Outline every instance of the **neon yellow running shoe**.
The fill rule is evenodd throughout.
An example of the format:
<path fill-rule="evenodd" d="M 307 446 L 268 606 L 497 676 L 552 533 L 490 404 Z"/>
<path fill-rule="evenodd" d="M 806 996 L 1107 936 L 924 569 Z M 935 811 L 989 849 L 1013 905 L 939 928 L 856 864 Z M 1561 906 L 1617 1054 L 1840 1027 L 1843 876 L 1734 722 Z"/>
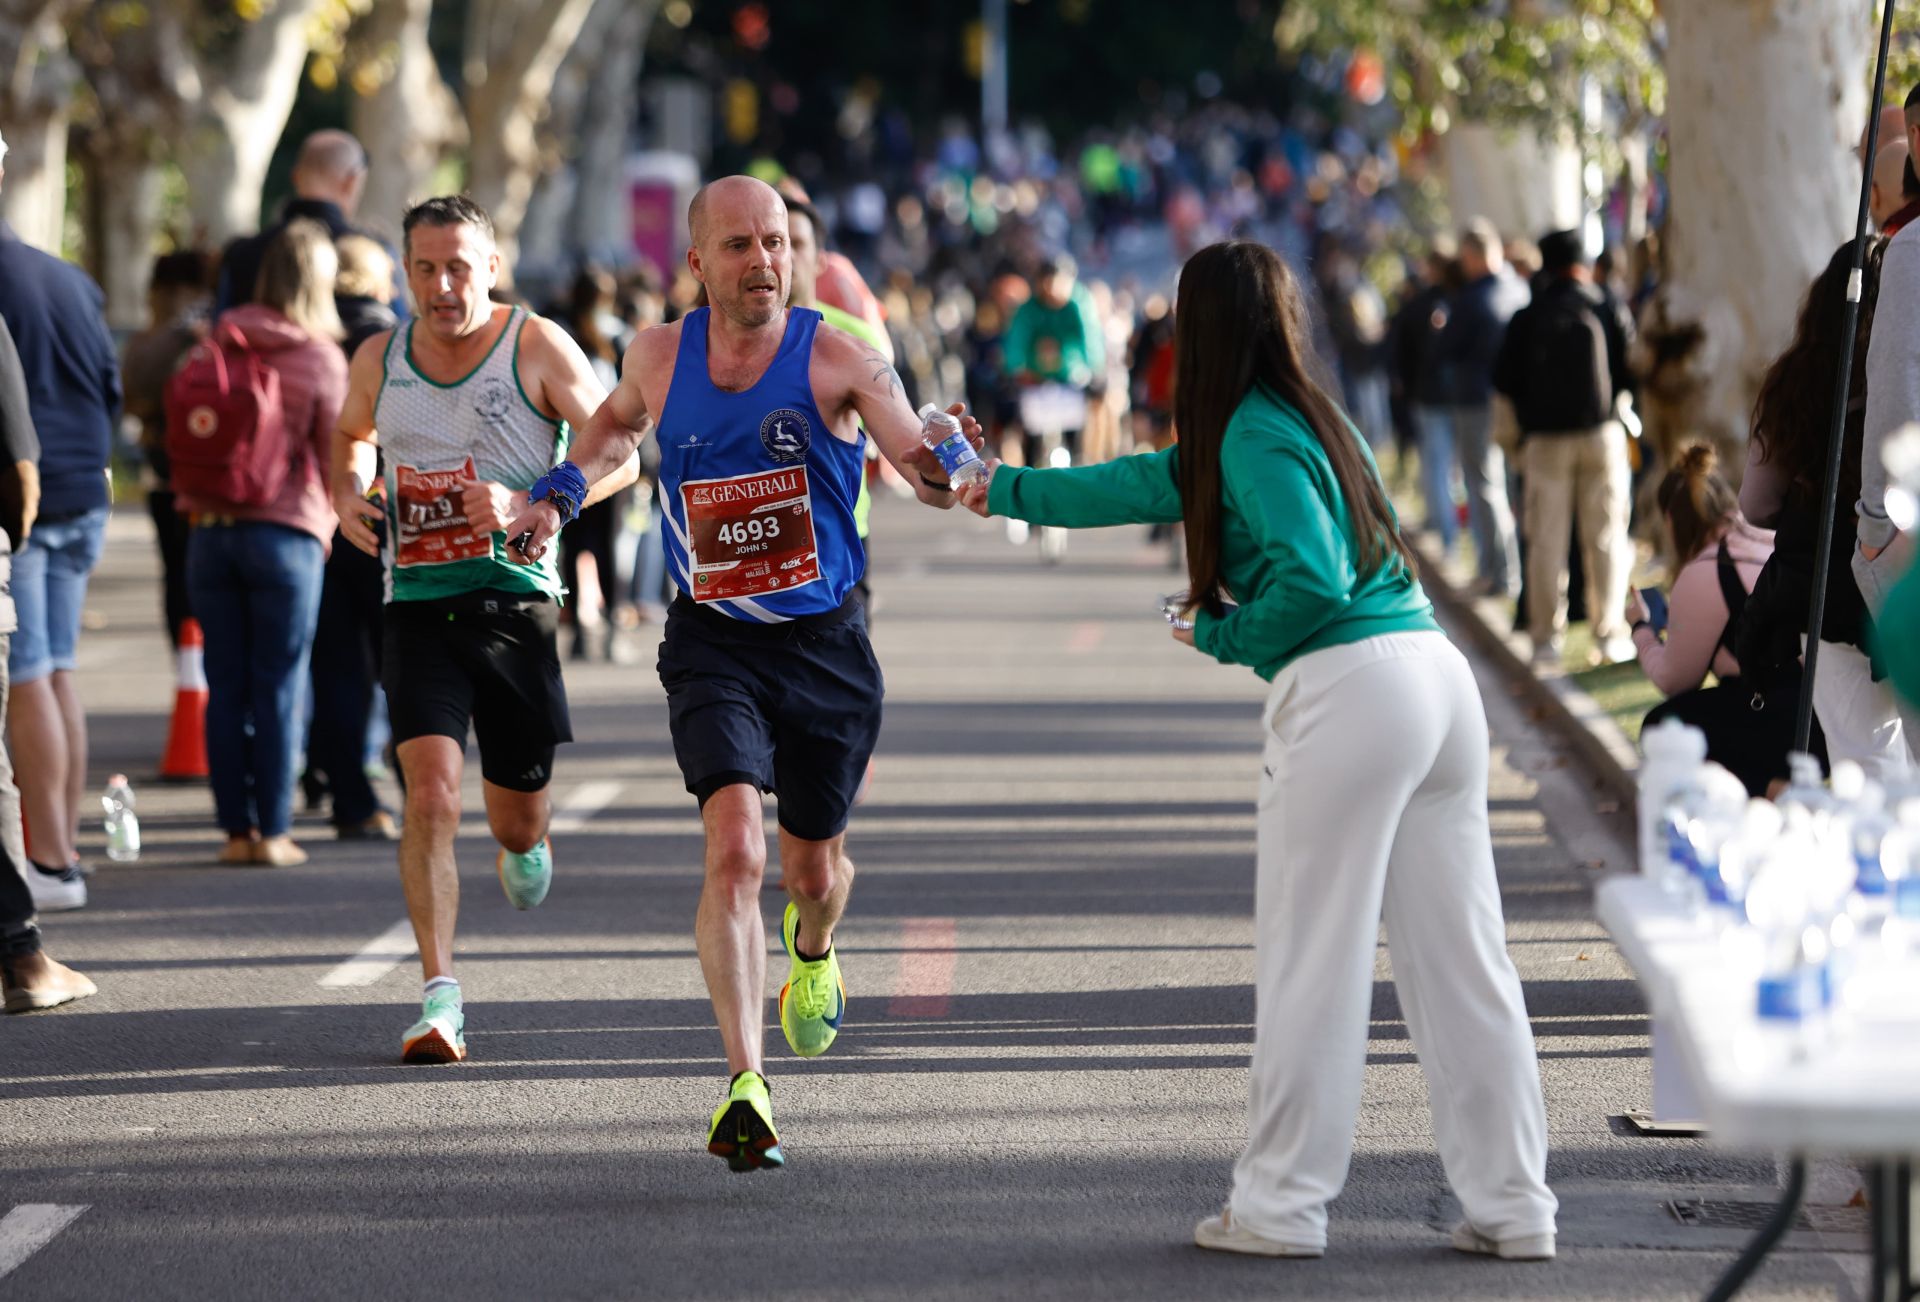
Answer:
<path fill-rule="evenodd" d="M 551 885 L 553 864 L 550 842 L 544 838 L 526 853 L 512 852 L 502 848 L 497 857 L 497 870 L 505 894 L 516 909 L 527 910 L 538 906 L 545 898 Z"/>
<path fill-rule="evenodd" d="M 797 906 L 789 901 L 783 920 L 783 944 L 790 960 L 789 976 L 779 995 L 780 1022 L 789 1045 L 797 1056 L 809 1058 L 823 1054 L 836 1039 L 846 1005 L 845 987 L 836 953 L 831 947 L 824 958 L 808 962 L 799 957 L 795 944 L 799 922 Z"/>
<path fill-rule="evenodd" d="M 725 1159 L 732 1171 L 744 1173 L 762 1169 L 775 1170 L 784 1167 L 784 1156 L 772 1120 L 768 1083 L 759 1073 L 748 1070 L 733 1077 L 728 1097 L 713 1114 L 707 1147 L 709 1152 Z"/>

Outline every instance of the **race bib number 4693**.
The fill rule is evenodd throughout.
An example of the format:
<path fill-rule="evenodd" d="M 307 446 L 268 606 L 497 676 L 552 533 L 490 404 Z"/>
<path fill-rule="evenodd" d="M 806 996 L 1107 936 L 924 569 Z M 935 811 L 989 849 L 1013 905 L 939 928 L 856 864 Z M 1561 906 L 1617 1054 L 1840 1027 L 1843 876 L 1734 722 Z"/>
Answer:
<path fill-rule="evenodd" d="M 679 487 L 687 523 L 694 600 L 702 602 L 757 597 L 804 586 L 820 578 L 806 466 L 797 466 L 733 478 L 685 482 Z"/>
<path fill-rule="evenodd" d="M 461 507 L 461 482 L 476 478 L 471 456 L 461 468 L 425 472 L 406 465 L 395 465 L 397 492 L 397 542 L 395 562 L 398 566 L 432 565 L 491 556 L 491 535 L 474 531 Z"/>

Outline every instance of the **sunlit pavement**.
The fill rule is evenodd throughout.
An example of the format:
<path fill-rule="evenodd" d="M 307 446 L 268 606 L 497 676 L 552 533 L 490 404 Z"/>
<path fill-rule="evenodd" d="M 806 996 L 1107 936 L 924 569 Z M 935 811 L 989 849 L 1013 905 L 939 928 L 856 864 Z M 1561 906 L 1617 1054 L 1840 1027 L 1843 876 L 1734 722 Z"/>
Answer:
<path fill-rule="evenodd" d="M 207 791 L 153 783 L 172 693 L 146 520 L 117 517 L 82 656 L 82 692 L 94 712 L 94 785 L 118 767 L 134 775 L 149 846 L 138 865 L 108 865 L 92 828 L 93 905 L 45 920 L 50 949 L 99 981 L 100 996 L 70 1009 L 0 1022 L 0 1298 L 821 1298 L 1697 1298 L 1731 1257 L 1740 1233 L 1682 1226 L 1666 1199 L 1763 1200 L 1774 1181 L 1771 1158 L 1721 1155 L 1699 1141 L 1631 1138 L 1615 1117 L 1648 1101 L 1647 1023 L 1632 978 L 1592 918 L 1594 874 L 1626 866 L 1625 819 L 1483 669 L 1494 747 L 1493 817 L 1512 942 L 1539 1040 L 1562 1209 L 1559 1261 L 1515 1266 L 1451 1253 L 1444 1233 L 1456 1216 L 1433 1150 L 1424 1086 L 1381 956 L 1358 1150 L 1323 1261 L 1219 1257 L 1191 1246 L 1191 1224 L 1219 1206 L 1242 1131 L 1251 1020 L 1252 816 L 1260 681 L 1173 644 L 1157 614 L 1157 595 L 1185 585 L 1135 528 L 1076 536 L 1065 564 L 1047 569 L 993 524 L 886 500 L 876 512 L 877 642 L 890 693 L 875 782 L 849 839 L 861 875 L 839 940 L 851 999 L 843 1035 L 824 1059 L 793 1059 L 769 1013 L 769 1071 L 788 1169 L 738 1177 L 703 1152 L 706 1120 L 727 1082 L 690 938 L 698 884 L 698 821 L 673 764 L 647 629 L 635 665 L 568 665 L 578 742 L 560 753 L 556 885 L 542 908 L 517 914 L 501 896 L 469 769 L 460 954 L 471 1059 L 459 1067 L 400 1067 L 397 1041 L 418 1007 L 418 967 L 392 952 L 403 909 L 391 847 L 336 843 L 312 816 L 295 829 L 314 861 L 295 870 L 216 868 Z M 1853 1297 L 1865 1270 L 1861 1237 L 1801 1233 L 1743 1297 Z M 765 908 L 777 952 L 778 892 Z"/>

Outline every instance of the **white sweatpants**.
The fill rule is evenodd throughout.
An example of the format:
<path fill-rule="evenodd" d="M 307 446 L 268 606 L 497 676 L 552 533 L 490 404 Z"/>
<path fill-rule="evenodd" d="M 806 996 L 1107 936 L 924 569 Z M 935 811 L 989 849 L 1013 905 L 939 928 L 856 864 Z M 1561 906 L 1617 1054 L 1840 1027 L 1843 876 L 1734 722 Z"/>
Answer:
<path fill-rule="evenodd" d="M 1557 1201 L 1545 1185 L 1546 1121 L 1534 1045 L 1517 973 L 1508 955 L 1488 822 L 1488 734 L 1482 702 L 1466 660 L 1441 633 L 1385 635 L 1303 656 L 1277 675 L 1264 714 L 1266 741 L 1257 825 L 1256 1020 L 1247 1147 L 1236 1164 L 1230 1208 L 1234 1222 L 1275 1240 L 1307 1246 L 1325 1245 L 1328 1202 L 1340 1192 L 1348 1172 L 1367 1050 L 1377 933 L 1384 915 L 1401 1006 L 1430 1089 L 1436 1142 L 1449 1181 L 1476 1229 L 1500 1239 L 1554 1232 Z"/>
<path fill-rule="evenodd" d="M 1882 784 L 1906 778 L 1912 763 L 1910 748 L 1915 738 L 1905 733 L 1902 714 L 1889 681 L 1873 682 L 1869 657 L 1854 646 L 1822 640 L 1815 666 L 1814 705 L 1832 764 L 1848 759 L 1859 763 L 1869 776 Z"/>

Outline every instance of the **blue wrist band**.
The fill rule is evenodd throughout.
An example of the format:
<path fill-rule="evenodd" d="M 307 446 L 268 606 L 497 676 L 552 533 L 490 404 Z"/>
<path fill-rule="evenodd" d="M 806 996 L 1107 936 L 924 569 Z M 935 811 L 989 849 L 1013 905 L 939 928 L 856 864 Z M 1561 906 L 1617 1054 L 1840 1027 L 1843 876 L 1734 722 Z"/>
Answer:
<path fill-rule="evenodd" d="M 579 468 L 568 461 L 563 461 L 537 479 L 529 491 L 529 502 L 548 501 L 558 510 L 562 527 L 578 517 L 587 494 L 587 486 L 584 475 Z"/>

